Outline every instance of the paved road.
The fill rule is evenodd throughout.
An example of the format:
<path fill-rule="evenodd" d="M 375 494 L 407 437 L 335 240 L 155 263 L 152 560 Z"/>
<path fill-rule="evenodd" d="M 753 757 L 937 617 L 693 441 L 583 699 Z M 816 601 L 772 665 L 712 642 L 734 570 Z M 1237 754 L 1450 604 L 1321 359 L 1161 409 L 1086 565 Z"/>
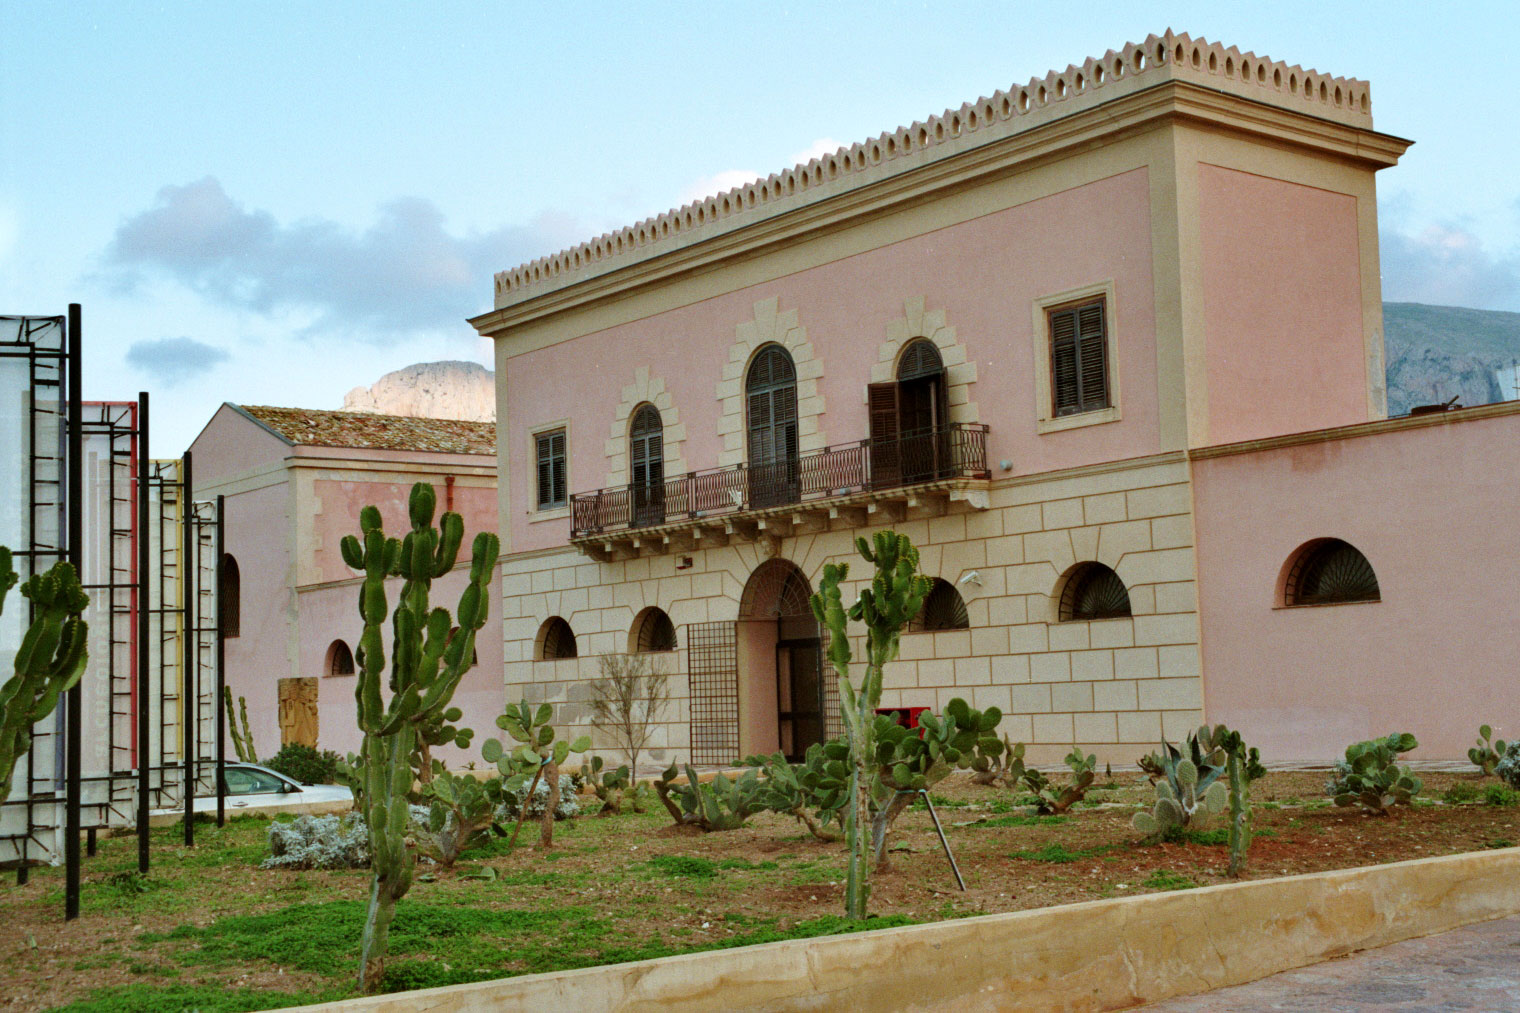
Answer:
<path fill-rule="evenodd" d="M 1305 1013 L 1457 1013 L 1462 1010 L 1489 1013 L 1520 1013 L 1520 917 L 1510 917 L 1421 938 L 1279 974 L 1250 983 L 1200 995 L 1145 1005 L 1145 1013 L 1268 1013 L 1272 1011 L 1301 1011 Z"/>

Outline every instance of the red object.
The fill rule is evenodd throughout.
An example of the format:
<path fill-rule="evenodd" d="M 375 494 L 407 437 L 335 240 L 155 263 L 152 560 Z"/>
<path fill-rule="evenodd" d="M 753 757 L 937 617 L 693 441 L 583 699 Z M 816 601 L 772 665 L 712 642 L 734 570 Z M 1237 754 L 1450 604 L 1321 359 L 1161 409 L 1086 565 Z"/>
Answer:
<path fill-rule="evenodd" d="M 926 706 L 912 706 L 910 707 L 897 707 L 877 708 L 875 714 L 892 716 L 900 726 L 911 729 L 919 728 L 919 719 L 921 714 L 931 709 Z"/>

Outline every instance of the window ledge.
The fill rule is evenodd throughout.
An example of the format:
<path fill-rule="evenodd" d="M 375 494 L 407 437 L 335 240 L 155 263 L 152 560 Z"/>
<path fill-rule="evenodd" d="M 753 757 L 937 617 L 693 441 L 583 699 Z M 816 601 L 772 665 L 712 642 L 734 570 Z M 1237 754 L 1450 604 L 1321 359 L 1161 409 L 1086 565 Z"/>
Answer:
<path fill-rule="evenodd" d="M 1273 606 L 1273 610 L 1296 610 L 1330 608 L 1345 606 L 1361 606 L 1382 604 L 1382 598 L 1345 601 L 1307 603 L 1299 604 L 1281 604 Z"/>
<path fill-rule="evenodd" d="M 1042 418 L 1037 421 L 1037 433 L 1044 434 L 1119 421 L 1122 417 L 1119 407 L 1115 405 L 1107 408 L 1052 418 Z"/>
<path fill-rule="evenodd" d="M 570 515 L 570 507 L 564 506 L 531 511 L 527 522 L 531 524 L 550 521 L 567 519 Z"/>

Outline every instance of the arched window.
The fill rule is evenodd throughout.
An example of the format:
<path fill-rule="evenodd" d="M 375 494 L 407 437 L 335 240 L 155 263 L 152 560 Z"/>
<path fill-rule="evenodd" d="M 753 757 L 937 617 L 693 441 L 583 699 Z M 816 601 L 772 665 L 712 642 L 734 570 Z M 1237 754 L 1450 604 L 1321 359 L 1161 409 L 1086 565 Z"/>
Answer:
<path fill-rule="evenodd" d="M 1127 617 L 1132 614 L 1127 589 L 1118 575 L 1108 567 L 1098 562 L 1088 562 L 1079 565 L 1068 577 L 1060 599 L 1060 621 L 1080 621 Z"/>
<path fill-rule="evenodd" d="M 223 553 L 219 591 L 219 624 L 223 638 L 235 638 L 240 636 L 240 571 L 236 560 L 231 554 Z"/>
<path fill-rule="evenodd" d="M 552 617 L 544 623 L 539 632 L 536 656 L 539 660 L 569 659 L 577 657 L 576 638 L 568 622 L 559 617 Z"/>
<path fill-rule="evenodd" d="M 797 464 L 798 440 L 796 373 L 792 358 L 784 347 L 772 344 L 762 349 L 750 365 L 746 381 L 748 452 L 750 483 L 750 505 L 757 507 L 771 506 L 796 501 L 799 493 Z"/>
<path fill-rule="evenodd" d="M 631 632 L 630 650 L 634 653 L 644 653 L 673 651 L 677 648 L 675 628 L 668 614 L 657 607 L 648 607 L 640 612 L 635 618 Z"/>
<path fill-rule="evenodd" d="M 952 458 L 947 431 L 945 373 L 940 351 L 931 340 L 920 338 L 908 343 L 898 361 L 895 380 L 870 384 L 867 390 L 872 485 L 883 487 L 927 481 L 942 476 L 951 465 Z"/>
<path fill-rule="evenodd" d="M 1366 557 L 1352 545 L 1339 539 L 1321 539 L 1307 544 L 1297 554 L 1288 572 L 1284 586 L 1284 603 L 1288 605 L 1310 605 L 1375 601 L 1380 601 L 1380 590 L 1375 572 Z"/>
<path fill-rule="evenodd" d="M 327 676 L 344 676 L 356 674 L 353 654 L 347 644 L 341 640 L 335 640 L 328 649 L 325 668 Z"/>
<path fill-rule="evenodd" d="M 636 527 L 664 523 L 663 423 L 659 412 L 652 404 L 644 403 L 633 413 L 630 431 L 631 490 L 633 502 L 633 522 Z"/>
<path fill-rule="evenodd" d="M 910 623 L 909 632 L 965 629 L 970 626 L 965 602 L 955 586 L 942 579 L 935 578 L 918 616 Z"/>
<path fill-rule="evenodd" d="M 937 428 L 943 425 L 945 412 L 944 369 L 940 352 L 933 342 L 926 339 L 917 339 L 909 344 L 899 360 L 897 371 L 899 390 L 899 409 L 902 433 L 907 434 Z"/>

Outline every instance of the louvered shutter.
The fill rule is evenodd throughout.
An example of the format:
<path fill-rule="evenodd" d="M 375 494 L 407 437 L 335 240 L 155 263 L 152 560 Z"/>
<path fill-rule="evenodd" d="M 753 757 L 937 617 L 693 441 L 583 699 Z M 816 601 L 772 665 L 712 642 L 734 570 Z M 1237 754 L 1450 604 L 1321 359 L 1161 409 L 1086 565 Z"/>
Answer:
<path fill-rule="evenodd" d="M 538 474 L 537 495 L 539 508 L 561 505 L 566 502 L 565 433 L 561 430 L 551 433 L 538 434 L 536 441 Z"/>
<path fill-rule="evenodd" d="M 890 488 L 900 483 L 899 409 L 899 386 L 896 381 L 868 384 L 867 392 L 870 442 L 870 479 L 874 488 Z"/>
<path fill-rule="evenodd" d="M 1080 390 L 1080 410 L 1085 411 L 1108 407 L 1106 376 L 1106 351 L 1104 305 L 1100 300 L 1077 309 L 1078 375 Z"/>
<path fill-rule="evenodd" d="M 1077 313 L 1075 309 L 1055 311 L 1050 314 L 1052 395 L 1054 415 L 1058 416 L 1080 411 L 1080 392 L 1077 364 Z"/>

